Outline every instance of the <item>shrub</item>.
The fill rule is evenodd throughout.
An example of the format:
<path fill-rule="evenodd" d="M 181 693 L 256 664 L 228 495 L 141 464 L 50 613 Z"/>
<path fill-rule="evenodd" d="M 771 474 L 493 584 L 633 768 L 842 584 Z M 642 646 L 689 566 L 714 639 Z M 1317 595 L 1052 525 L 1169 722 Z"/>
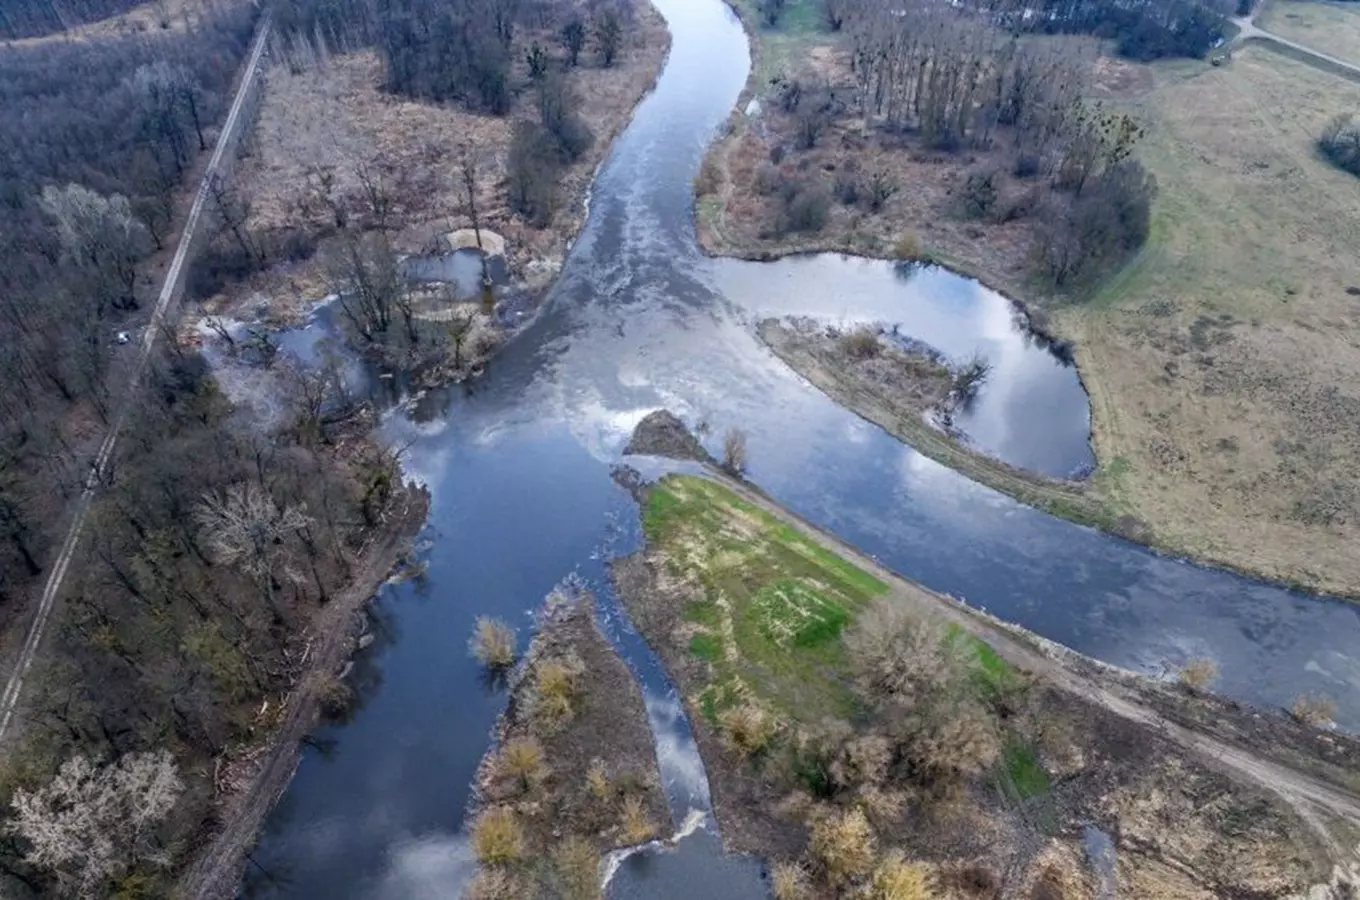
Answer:
<path fill-rule="evenodd" d="M 844 333 L 838 339 L 839 347 L 844 354 L 856 359 L 869 359 L 875 357 L 880 353 L 882 348 L 879 342 L 877 333 L 873 328 L 862 326 Z"/>
<path fill-rule="evenodd" d="M 515 662 L 515 631 L 505 621 L 481 615 L 476 621 L 473 635 L 470 641 L 470 652 L 484 665 L 493 669 L 504 669 L 510 667 Z"/>
<path fill-rule="evenodd" d="M 1336 712 L 1336 704 L 1328 697 L 1321 695 L 1300 695 L 1293 700 L 1290 709 L 1291 715 L 1298 721 L 1309 726 L 1318 727 L 1325 726 L 1332 722 Z"/>
<path fill-rule="evenodd" d="M 766 27 L 773 28 L 778 25 L 786 7 L 786 0 L 758 0 L 757 6 L 762 20 Z"/>
<path fill-rule="evenodd" d="M 747 463 L 747 451 L 746 434 L 742 429 L 733 427 L 727 430 L 724 437 L 723 454 L 721 464 L 722 468 L 734 475 L 739 475 L 745 470 Z"/>
<path fill-rule="evenodd" d="M 609 798 L 612 792 L 612 786 L 605 766 L 602 760 L 596 759 L 591 762 L 587 772 L 586 781 L 588 789 L 593 797 L 598 801 L 603 801 Z"/>
<path fill-rule="evenodd" d="M 996 171 L 991 169 L 971 171 L 967 176 L 959 198 L 962 213 L 966 218 L 981 219 L 990 215 L 996 203 L 998 192 Z"/>
<path fill-rule="evenodd" d="M 622 808 L 621 822 L 623 838 L 630 844 L 639 844 L 652 839 L 656 832 L 656 828 L 648 816 L 642 798 L 635 796 L 628 796 L 624 801 Z"/>
<path fill-rule="evenodd" d="M 921 244 L 914 232 L 907 231 L 900 236 L 894 246 L 894 252 L 896 257 L 902 260 L 911 261 L 920 260 L 925 258 Z"/>
<path fill-rule="evenodd" d="M 580 692 L 580 678 L 584 667 L 578 658 L 570 655 L 541 661 L 534 668 L 534 683 L 530 699 L 531 713 L 550 729 L 562 726 L 576 714 L 575 704 Z"/>
<path fill-rule="evenodd" d="M 907 861 L 900 851 L 891 851 L 874 870 L 866 895 L 869 900 L 927 900 L 931 895 L 931 881 L 929 869 L 921 863 Z"/>
<path fill-rule="evenodd" d="M 503 869 L 497 868 L 483 868 L 476 874 L 462 896 L 467 900 L 520 900 L 525 894 L 523 885 L 518 878 Z"/>
<path fill-rule="evenodd" d="M 1035 153 L 1020 153 L 1016 158 L 1012 170 L 1013 174 L 1018 178 L 1027 178 L 1038 174 L 1042 169 L 1042 159 Z"/>
<path fill-rule="evenodd" d="M 899 185 L 886 170 L 877 170 L 869 176 L 866 187 L 866 202 L 871 213 L 879 213 L 887 203 L 898 191 Z"/>
<path fill-rule="evenodd" d="M 1001 752 L 1001 740 L 992 714 L 975 701 L 961 697 L 941 698 L 925 705 L 897 725 L 900 744 L 914 775 L 921 785 L 946 793 L 965 779 L 982 774 L 995 764 Z"/>
<path fill-rule="evenodd" d="M 912 707 L 928 702 L 963 675 L 963 661 L 953 642 L 946 641 L 946 634 L 938 621 L 914 614 L 894 604 L 882 603 L 865 612 L 846 635 L 845 642 L 857 684 L 870 700 Z"/>
<path fill-rule="evenodd" d="M 979 354 L 975 354 L 970 360 L 958 369 L 954 374 L 952 381 L 951 390 L 957 402 L 965 405 L 973 400 L 976 396 L 978 391 L 986 381 L 991 372 L 991 363 Z"/>
<path fill-rule="evenodd" d="M 829 883 L 834 887 L 839 887 L 865 875 L 872 869 L 875 855 L 875 838 L 872 828 L 863 812 L 857 809 L 851 809 L 843 814 L 826 816 L 813 825 L 809 848 Z"/>
<path fill-rule="evenodd" d="M 1179 673 L 1179 680 L 1182 685 L 1197 690 L 1202 690 L 1208 687 L 1218 676 L 1218 667 L 1214 660 L 1204 657 L 1190 659 L 1181 669 Z"/>
<path fill-rule="evenodd" d="M 474 852 L 479 862 L 485 865 L 513 863 L 521 859 L 524 853 L 524 832 L 513 810 L 503 806 L 496 806 L 484 810 L 474 822 L 472 832 Z"/>
<path fill-rule="evenodd" d="M 340 678 L 328 677 L 321 685 L 319 691 L 319 704 L 322 715 L 328 720 L 337 721 L 343 719 L 352 707 L 355 699 L 355 694 Z"/>
<path fill-rule="evenodd" d="M 598 900 L 602 895 L 599 867 L 599 857 L 590 843 L 579 837 L 572 836 L 567 838 L 553 853 L 553 869 L 558 883 L 560 896 L 566 900 Z"/>
<path fill-rule="evenodd" d="M 1317 146 L 1322 156 L 1336 166 L 1352 174 L 1360 176 L 1360 125 L 1355 124 L 1353 114 L 1342 114 L 1330 121 L 1317 139 Z"/>
<path fill-rule="evenodd" d="M 755 174 L 755 189 L 762 196 L 772 195 L 780 191 L 783 185 L 784 179 L 778 168 L 772 163 L 762 163 L 757 168 Z"/>
<path fill-rule="evenodd" d="M 554 137 L 538 123 L 521 120 L 515 123 L 506 165 L 506 187 L 510 207 L 536 227 L 544 227 L 551 221 L 555 210 L 558 173 L 557 147 Z"/>
<path fill-rule="evenodd" d="M 696 195 L 704 196 L 717 193 L 722 180 L 720 169 L 712 156 L 706 156 L 696 177 L 695 186 Z M 758 169 L 757 174 L 757 182 L 760 174 Z"/>
<path fill-rule="evenodd" d="M 755 757 L 767 750 L 776 730 L 775 723 L 772 718 L 758 706 L 750 702 L 724 710 L 718 717 L 724 743 L 730 751 L 747 758 Z"/>
<path fill-rule="evenodd" d="M 825 187 L 819 184 L 801 184 L 786 192 L 780 227 L 784 232 L 820 232 L 825 225 L 829 215 L 831 200 L 829 193 Z"/>
<path fill-rule="evenodd" d="M 861 185 L 857 174 L 848 167 L 838 173 L 833 185 L 833 194 L 836 200 L 846 206 L 855 206 L 860 200 Z"/>
<path fill-rule="evenodd" d="M 541 783 L 548 773 L 541 744 L 533 738 L 515 738 L 506 742 L 499 752 L 496 761 L 496 770 L 501 777 L 516 780 L 521 791 L 528 792 Z"/>
<path fill-rule="evenodd" d="M 776 862 L 771 871 L 771 881 L 774 900 L 806 900 L 810 895 L 807 869 L 802 863 L 795 861 Z"/>
<path fill-rule="evenodd" d="M 870 734 L 846 742 L 830 766 L 830 775 L 839 788 L 848 789 L 858 786 L 880 784 L 886 780 L 893 756 L 891 743 L 882 735 Z"/>

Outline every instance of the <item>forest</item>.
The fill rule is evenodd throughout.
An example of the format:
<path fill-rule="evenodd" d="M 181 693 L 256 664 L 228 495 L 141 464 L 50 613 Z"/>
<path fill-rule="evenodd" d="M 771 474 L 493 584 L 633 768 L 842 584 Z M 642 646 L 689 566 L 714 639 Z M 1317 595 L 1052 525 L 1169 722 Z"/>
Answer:
<path fill-rule="evenodd" d="M 137 0 L 6 0 L 0 7 L 0 39 L 10 39 L 34 37 L 67 30 L 76 26 L 117 15 L 136 5 Z"/>
<path fill-rule="evenodd" d="M 1035 14 L 1022 22 L 1028 28 L 1054 33 L 1081 33 L 1114 40 L 1120 54 L 1132 59 L 1146 61 L 1162 57 L 1202 57 L 1225 37 L 1226 15 L 1236 9 L 1235 5 L 1222 0 L 1125 0 L 1113 3 L 1102 0 L 1043 0 L 1034 7 Z"/>

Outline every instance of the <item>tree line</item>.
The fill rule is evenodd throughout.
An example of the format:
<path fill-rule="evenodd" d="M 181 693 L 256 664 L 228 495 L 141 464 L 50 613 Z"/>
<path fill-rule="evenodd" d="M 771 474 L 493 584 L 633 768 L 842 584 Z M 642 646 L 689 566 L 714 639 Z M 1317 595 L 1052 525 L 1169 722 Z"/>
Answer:
<path fill-rule="evenodd" d="M 92 22 L 118 15 L 137 5 L 138 0 L 8 0 L 0 6 L 0 39 L 14 39 L 40 36 L 69 29 L 81 24 Z"/>

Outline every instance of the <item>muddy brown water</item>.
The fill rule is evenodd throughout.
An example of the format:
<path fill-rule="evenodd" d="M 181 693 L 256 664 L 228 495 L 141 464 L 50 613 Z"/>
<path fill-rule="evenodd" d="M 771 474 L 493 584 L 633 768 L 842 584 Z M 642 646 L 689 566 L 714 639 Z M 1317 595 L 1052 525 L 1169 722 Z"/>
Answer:
<path fill-rule="evenodd" d="M 1222 692 L 1270 708 L 1308 690 L 1335 696 L 1344 726 L 1360 727 L 1360 609 L 1170 558 L 1029 509 L 926 459 L 806 385 L 759 344 L 751 326 L 765 314 L 807 313 L 831 323 L 882 321 L 951 355 L 987 354 L 995 370 L 964 429 L 982 449 L 1043 471 L 1060 474 L 1089 463 L 1089 409 L 1075 372 L 1027 331 L 1004 299 L 944 270 L 902 273 L 889 264 L 822 255 L 768 264 L 705 260 L 694 241 L 690 187 L 706 145 L 729 112 L 746 78 L 750 56 L 740 25 L 720 0 L 657 0 L 674 36 L 671 55 L 659 83 L 616 143 L 593 188 L 590 218 L 542 312 L 473 385 L 427 395 L 390 411 L 384 426 L 392 439 L 408 445 L 407 467 L 433 491 L 420 580 L 385 587 L 373 604 L 375 643 L 360 654 L 351 677 L 362 701 L 348 723 L 321 728 L 267 826 L 241 888 L 244 895 L 316 898 L 441 898 L 458 896 L 473 864 L 462 829 L 470 781 L 505 698 L 498 686 L 486 683 L 465 647 L 475 617 L 491 613 L 528 627 L 528 612 L 568 573 L 603 593 L 612 632 L 644 687 L 677 826 L 690 810 L 708 813 L 707 783 L 680 706 L 655 659 L 608 602 L 606 561 L 638 546 L 638 510 L 609 474 L 637 420 L 662 405 L 710 427 L 711 450 L 729 425 L 747 429 L 751 478 L 777 500 L 911 577 L 1107 662 L 1155 672 L 1200 655 L 1218 660 Z M 765 895 L 759 863 L 715 857 L 711 823 L 677 848 L 628 858 L 610 886 L 614 896 L 659 897 Z"/>

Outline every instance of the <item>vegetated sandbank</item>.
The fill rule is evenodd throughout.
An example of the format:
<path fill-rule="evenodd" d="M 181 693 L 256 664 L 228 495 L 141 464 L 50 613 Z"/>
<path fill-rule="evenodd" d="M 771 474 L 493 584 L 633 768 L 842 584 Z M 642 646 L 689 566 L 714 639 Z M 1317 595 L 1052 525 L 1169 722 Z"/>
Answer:
<path fill-rule="evenodd" d="M 1241 707 L 1190 685 L 1157 682 L 1095 662 L 907 581 L 778 506 L 749 485 L 714 472 L 711 477 L 669 476 L 641 491 L 646 548 L 612 567 L 619 598 L 680 687 L 710 779 L 717 820 L 730 850 L 765 855 L 792 898 L 924 882 L 940 897 L 1085 897 L 1094 894 L 1094 874 L 1082 857 L 1083 827 L 1096 824 L 1115 841 L 1119 895 L 1140 897 L 1287 896 L 1354 878 L 1352 850 L 1360 833 L 1360 741 Z"/>
<path fill-rule="evenodd" d="M 469 830 L 480 868 L 468 896 L 487 898 L 563 897 L 578 900 L 600 896 L 603 857 L 611 850 L 669 836 L 670 816 L 657 765 L 656 751 L 640 689 L 627 666 L 599 628 L 593 597 L 573 587 L 551 593 L 540 613 L 535 636 L 511 675 L 510 700 L 496 727 L 495 741 L 478 768 Z"/>

